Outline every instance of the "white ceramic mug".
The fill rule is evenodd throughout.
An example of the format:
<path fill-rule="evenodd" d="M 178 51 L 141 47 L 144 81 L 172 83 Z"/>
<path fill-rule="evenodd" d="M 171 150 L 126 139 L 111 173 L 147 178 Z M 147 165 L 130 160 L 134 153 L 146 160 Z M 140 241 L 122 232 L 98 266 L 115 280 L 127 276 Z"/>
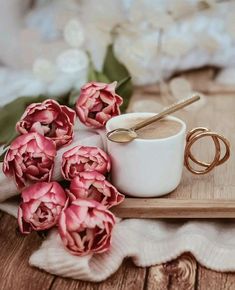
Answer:
<path fill-rule="evenodd" d="M 175 117 L 169 116 L 166 118 L 177 121 L 182 124 L 181 130 L 176 134 L 166 138 L 158 139 L 140 139 L 138 138 L 129 143 L 124 144 L 112 142 L 107 139 L 107 149 L 112 161 L 112 170 L 111 174 L 112 178 L 112 182 L 119 190 L 121 192 L 127 195 L 139 197 L 154 197 L 166 194 L 174 190 L 179 184 L 181 179 L 184 160 L 185 137 L 186 131 L 186 124 L 181 120 Z M 106 127 L 107 132 L 117 128 L 125 128 L 129 127 L 127 121 L 132 118 L 143 117 L 150 117 L 154 115 L 154 113 L 131 113 L 118 116 L 111 119 L 107 122 Z"/>

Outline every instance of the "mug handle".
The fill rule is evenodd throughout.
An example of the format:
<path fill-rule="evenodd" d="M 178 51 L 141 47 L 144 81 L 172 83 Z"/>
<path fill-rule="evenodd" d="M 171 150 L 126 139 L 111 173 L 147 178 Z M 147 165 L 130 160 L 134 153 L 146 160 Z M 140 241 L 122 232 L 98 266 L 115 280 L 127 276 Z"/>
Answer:
<path fill-rule="evenodd" d="M 191 130 L 187 133 L 186 139 L 186 143 L 184 155 L 184 164 L 189 171 L 194 174 L 201 175 L 205 174 L 209 172 L 215 168 L 217 166 L 222 164 L 228 160 L 230 156 L 230 144 L 228 140 L 226 138 L 219 134 L 211 131 L 207 128 L 203 127 L 198 127 Z M 196 159 L 194 155 L 192 154 L 191 149 L 193 144 L 200 139 L 204 137 L 207 137 L 210 136 L 214 142 L 215 148 L 215 155 L 213 160 L 211 163 L 207 163 Z M 221 159 L 221 142 L 224 144 L 225 148 L 225 152 L 223 157 Z M 202 167 L 201 171 L 198 169 L 194 169 L 192 165 L 191 166 L 190 162 L 198 165 Z"/>

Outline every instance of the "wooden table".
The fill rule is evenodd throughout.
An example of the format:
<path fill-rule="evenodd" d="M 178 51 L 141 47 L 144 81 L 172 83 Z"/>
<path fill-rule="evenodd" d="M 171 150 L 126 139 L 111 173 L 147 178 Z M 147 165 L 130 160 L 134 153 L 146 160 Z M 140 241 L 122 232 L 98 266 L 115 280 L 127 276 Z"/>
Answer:
<path fill-rule="evenodd" d="M 114 209 L 115 214 L 124 218 L 128 217 L 135 218 L 141 217 L 144 218 L 235 218 L 235 157 L 234 153 L 235 137 L 235 94 L 213 95 L 206 97 L 206 104 L 198 111 L 181 111 L 174 114 L 186 122 L 188 131 L 196 127 L 205 127 L 224 136 L 230 141 L 231 149 L 231 155 L 229 160 L 225 163 L 217 167 L 211 172 L 205 175 L 194 175 L 184 167 L 182 181 L 176 190 L 165 196 L 151 199 L 145 199 L 127 198 L 124 202 Z M 209 162 L 214 159 L 214 144 L 211 137 L 207 137 L 194 144 L 192 150 L 197 159 Z M 143 95 L 140 94 L 135 96 L 132 101 L 130 110 L 139 99 L 143 99 Z M 155 95 L 152 99 L 156 99 Z M 147 99 L 152 97 L 144 97 Z"/>
<path fill-rule="evenodd" d="M 204 290 L 235 289 L 235 274 L 229 273 L 220 273 L 209 270 L 203 267 L 188 253 L 184 254 L 176 260 L 172 261 L 168 263 L 147 268 L 136 268 L 130 260 L 126 260 L 117 272 L 103 283 L 89 283 L 60 278 L 28 266 L 28 260 L 31 253 L 37 249 L 41 243 L 41 238 L 35 233 L 25 237 L 21 236 L 16 232 L 17 224 L 15 219 L 4 213 L 0 213 L 0 242 L 1 246 L 0 251 L 0 282 L 0 289 L 5 290 L 15 289 L 19 290 L 56 289 L 77 289 L 81 290 L 90 289 L 128 289 L 126 290 L 152 289 L 156 290 L 161 289 L 199 289 Z M 182 183 L 177 190 L 170 194 L 167 198 L 177 198 L 182 199 L 189 198 L 202 199 L 206 197 L 215 199 L 226 198 L 235 199 L 235 158 L 234 154 L 235 136 L 235 94 L 231 95 L 213 95 L 208 98 L 208 103 L 196 114 L 181 113 L 180 116 L 188 122 L 188 127 L 191 128 L 200 125 L 207 126 L 223 134 L 229 138 L 232 144 L 232 156 L 230 161 L 218 168 L 212 173 L 206 176 L 197 177 L 191 174 L 185 170 Z M 208 148 L 204 154 L 210 153 Z"/>

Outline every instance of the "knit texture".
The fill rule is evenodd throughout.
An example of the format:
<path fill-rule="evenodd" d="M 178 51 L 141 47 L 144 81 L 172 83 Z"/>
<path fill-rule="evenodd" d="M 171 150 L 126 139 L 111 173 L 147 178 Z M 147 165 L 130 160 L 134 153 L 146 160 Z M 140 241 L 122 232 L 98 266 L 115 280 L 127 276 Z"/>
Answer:
<path fill-rule="evenodd" d="M 115 226 L 112 237 L 112 243 L 109 251 L 103 254 L 80 257 L 70 254 L 64 247 L 56 229 L 52 230 L 48 237 L 37 251 L 32 254 L 29 261 L 30 265 L 37 267 L 51 273 L 59 276 L 88 281 L 103 281 L 117 270 L 125 257 L 131 257 L 137 266 L 145 267 L 166 262 L 177 257 L 184 252 L 191 252 L 202 265 L 217 271 L 235 271 L 235 230 L 234 221 L 224 222 L 218 221 L 214 222 L 210 221 L 187 221 L 189 222 L 137 219 L 129 219 L 125 220 L 119 220 Z M 74 146 L 79 144 L 102 147 L 103 134 L 99 135 L 102 131 L 98 132 L 84 131 L 80 129 L 76 133 L 73 143 L 59 151 L 56 158 L 56 169 L 54 173 L 54 178 L 57 179 L 61 178 L 60 167 L 61 159 L 63 152 Z M 0 178 L 0 201 L 18 194 L 14 185 L 3 174 Z M 0 209 L 16 217 L 18 205 L 12 202 L 6 201 L 0 205 Z"/>
<path fill-rule="evenodd" d="M 166 222 L 161 220 L 131 219 L 121 221 L 115 226 L 112 239 L 112 245 L 109 251 L 103 254 L 83 257 L 77 257 L 72 255 L 66 250 L 65 250 L 59 237 L 57 231 L 53 231 L 46 241 L 42 245 L 30 258 L 29 263 L 46 271 L 60 276 L 89 281 L 101 281 L 107 278 L 117 270 L 125 257 L 132 257 L 134 263 L 138 266 L 145 267 L 166 262 L 175 258 L 184 252 L 191 252 L 202 265 L 217 271 L 235 271 L 235 228 L 233 222 L 213 222 L 209 221 L 173 222 Z"/>

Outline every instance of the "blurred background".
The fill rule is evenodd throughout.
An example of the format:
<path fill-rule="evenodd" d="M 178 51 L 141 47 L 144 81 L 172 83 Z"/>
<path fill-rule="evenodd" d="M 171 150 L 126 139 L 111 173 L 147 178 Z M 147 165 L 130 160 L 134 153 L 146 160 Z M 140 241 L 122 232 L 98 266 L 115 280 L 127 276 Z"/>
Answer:
<path fill-rule="evenodd" d="M 94 80 L 106 82 L 118 81 L 131 75 L 131 80 L 122 95 L 126 100 L 126 108 L 129 100 L 134 91 L 136 95 L 134 108 L 128 110 L 149 111 L 157 111 L 164 105 L 189 95 L 193 91 L 199 91 L 205 94 L 216 92 L 235 92 L 235 1 L 215 0 L 101 0 L 14 0 L 8 1 L 0 0 L 0 84 L 1 88 L 0 101 L 0 107 L 20 98 L 24 97 L 23 101 L 16 102 L 13 107 L 23 107 L 26 98 L 42 96 L 56 98 L 67 95 L 69 105 L 73 105 L 81 86 L 88 81 Z M 20 109 L 1 119 L 0 123 L 22 112 Z M 156 94 L 160 95 L 161 101 L 155 99 Z M 4 111 L 10 110 L 8 106 Z"/>

